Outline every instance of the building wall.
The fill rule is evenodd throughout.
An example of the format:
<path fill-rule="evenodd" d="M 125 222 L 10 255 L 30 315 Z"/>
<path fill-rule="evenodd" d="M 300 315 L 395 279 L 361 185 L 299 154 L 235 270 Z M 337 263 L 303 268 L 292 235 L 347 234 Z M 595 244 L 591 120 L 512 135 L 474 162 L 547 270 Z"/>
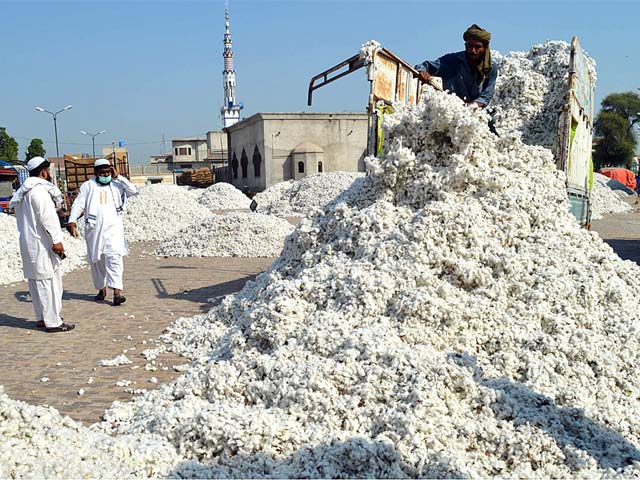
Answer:
<path fill-rule="evenodd" d="M 174 139 L 172 142 L 172 148 L 174 168 L 193 168 L 191 167 L 182 167 L 182 165 L 194 165 L 203 162 L 207 157 L 207 143 L 206 139 Z M 186 153 L 180 149 L 184 149 L 188 149 Z"/>
<path fill-rule="evenodd" d="M 239 164 L 237 178 L 233 178 L 234 185 L 254 191 L 261 191 L 276 183 L 294 178 L 296 166 L 293 157 L 293 151 L 297 146 L 306 141 L 316 144 L 322 149 L 323 172 L 342 171 L 364 171 L 364 160 L 366 153 L 368 119 L 367 114 L 341 113 L 260 113 L 250 117 L 227 129 L 230 166 L 235 152 Z M 262 157 L 261 173 L 260 177 L 253 176 L 252 157 L 256 146 Z M 242 178 L 240 162 L 243 148 L 248 158 L 249 166 L 247 178 Z"/>

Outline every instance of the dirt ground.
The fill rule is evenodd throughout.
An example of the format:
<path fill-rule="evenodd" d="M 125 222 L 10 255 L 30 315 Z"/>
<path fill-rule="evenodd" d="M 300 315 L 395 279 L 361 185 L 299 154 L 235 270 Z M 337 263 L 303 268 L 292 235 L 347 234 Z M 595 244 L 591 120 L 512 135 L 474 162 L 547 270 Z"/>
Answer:
<path fill-rule="evenodd" d="M 98 421 L 106 408 L 115 400 L 129 400 L 132 396 L 127 389 L 154 389 L 180 375 L 172 367 L 186 363 L 185 359 L 169 354 L 162 354 L 156 361 L 155 370 L 145 370 L 146 360 L 140 355 L 143 350 L 154 347 L 159 335 L 175 318 L 205 313 L 225 295 L 239 291 L 246 282 L 269 267 L 273 259 L 248 258 L 160 258 L 144 253 L 152 251 L 153 244 L 132 245 L 130 254 L 125 263 L 125 304 L 114 308 L 110 302 L 98 303 L 92 300 L 94 292 L 88 267 L 64 276 L 63 314 L 66 322 L 76 323 L 76 329 L 68 333 L 48 334 L 36 327 L 25 282 L 0 287 L 0 365 L 0 383 L 11 398 L 35 404 L 51 405 L 72 418 L 88 424 Z M 640 263 L 640 211 L 628 214 L 615 215 L 593 222 L 593 229 L 623 258 Z M 132 363 L 113 367 L 99 366 L 101 360 L 114 358 L 124 352 Z M 118 381 L 132 381 L 129 386 L 116 386 Z"/>
<path fill-rule="evenodd" d="M 126 303 L 117 307 L 111 305 L 111 292 L 107 302 L 95 302 L 90 272 L 86 267 L 63 276 L 63 315 L 65 322 L 77 324 L 72 332 L 49 334 L 36 327 L 26 282 L 0 287 L 0 383 L 11 398 L 34 404 L 44 404 L 52 406 L 74 419 L 89 423 L 97 422 L 106 408 L 115 400 L 129 400 L 132 396 L 126 389 L 152 389 L 180 375 L 171 367 L 187 363 L 186 359 L 170 354 L 162 354 L 156 361 L 156 371 L 144 369 L 147 362 L 141 354 L 143 350 L 155 347 L 157 338 L 175 318 L 206 313 L 216 303 L 227 294 L 239 291 L 247 281 L 268 268 L 273 259 L 255 258 L 162 258 L 143 253 L 153 251 L 153 245 L 132 245 L 130 254 L 125 261 L 125 289 Z M 102 368 L 99 364 L 101 360 L 114 358 L 124 352 L 132 364 Z M 136 382 L 126 386 L 115 386 L 120 381 Z"/>

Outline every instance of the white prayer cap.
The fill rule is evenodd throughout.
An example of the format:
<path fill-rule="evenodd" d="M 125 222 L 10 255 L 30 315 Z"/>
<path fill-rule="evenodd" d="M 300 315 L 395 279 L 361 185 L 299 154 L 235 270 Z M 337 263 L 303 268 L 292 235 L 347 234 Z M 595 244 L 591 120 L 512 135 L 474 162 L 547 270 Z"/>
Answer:
<path fill-rule="evenodd" d="M 47 161 L 44 157 L 37 156 L 30 159 L 27 164 L 27 169 L 30 171 L 34 170 Z"/>
<path fill-rule="evenodd" d="M 94 164 L 94 168 L 97 168 L 103 166 L 110 166 L 110 162 L 106 159 L 102 158 L 98 159 L 97 159 Z"/>

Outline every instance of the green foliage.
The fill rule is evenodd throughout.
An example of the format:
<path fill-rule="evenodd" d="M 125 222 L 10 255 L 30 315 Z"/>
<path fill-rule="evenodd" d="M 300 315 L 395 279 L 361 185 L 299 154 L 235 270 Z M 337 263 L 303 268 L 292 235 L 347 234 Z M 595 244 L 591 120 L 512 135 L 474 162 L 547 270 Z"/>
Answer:
<path fill-rule="evenodd" d="M 25 161 L 29 161 L 32 158 L 38 156 L 45 157 L 46 151 L 44 148 L 42 140 L 38 138 L 34 138 L 29 145 L 26 152 L 26 157 Z"/>
<path fill-rule="evenodd" d="M 594 124 L 597 142 L 594 152 L 594 167 L 597 169 L 608 166 L 630 168 L 637 144 L 634 127 L 640 123 L 640 95 L 633 92 L 612 93 L 603 99 L 601 106 L 601 110 Z"/>
<path fill-rule="evenodd" d="M 594 125 L 598 136 L 597 142 L 593 156 L 595 170 L 608 166 L 629 168 L 636 149 L 636 140 L 629 128 L 628 121 L 621 115 L 615 112 L 601 110 Z"/>
<path fill-rule="evenodd" d="M 0 127 L 0 160 L 8 162 L 13 162 L 18 160 L 18 144 L 15 139 L 7 134 L 5 127 Z"/>
<path fill-rule="evenodd" d="M 627 92 L 623 93 L 613 93 L 604 98 L 601 105 L 602 111 L 610 113 L 616 113 L 625 119 L 627 123 L 627 128 L 630 132 L 634 124 L 638 123 L 640 120 L 640 95 L 633 92 Z"/>

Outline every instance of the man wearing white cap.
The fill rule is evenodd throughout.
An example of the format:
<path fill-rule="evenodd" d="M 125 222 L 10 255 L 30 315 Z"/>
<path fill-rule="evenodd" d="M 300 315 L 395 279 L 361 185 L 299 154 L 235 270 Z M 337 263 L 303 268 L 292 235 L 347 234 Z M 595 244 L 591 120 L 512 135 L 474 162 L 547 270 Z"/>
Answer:
<path fill-rule="evenodd" d="M 10 201 L 10 207 L 15 209 L 24 276 L 27 280 L 38 327 L 44 327 L 47 332 L 65 332 L 73 329 L 75 325 L 63 323 L 60 314 L 62 306 L 62 292 L 61 261 L 65 256 L 59 219 L 56 213 L 55 201 L 61 203 L 62 195 L 59 189 L 51 183 L 50 163 L 41 157 L 33 157 L 28 163 L 29 176 Z"/>
<path fill-rule="evenodd" d="M 105 159 L 97 159 L 94 164 L 95 176 L 83 183 L 72 206 L 67 229 L 77 237 L 77 220 L 84 212 L 85 218 L 85 227 L 84 232 L 87 245 L 87 252 L 94 285 L 98 292 L 94 299 L 100 301 L 105 300 L 107 287 L 114 290 L 113 305 L 117 306 L 125 302 L 126 298 L 121 293 L 123 286 L 123 258 L 128 252 L 124 234 L 123 216 L 127 197 L 137 194 L 137 188 L 125 178 Z"/>

